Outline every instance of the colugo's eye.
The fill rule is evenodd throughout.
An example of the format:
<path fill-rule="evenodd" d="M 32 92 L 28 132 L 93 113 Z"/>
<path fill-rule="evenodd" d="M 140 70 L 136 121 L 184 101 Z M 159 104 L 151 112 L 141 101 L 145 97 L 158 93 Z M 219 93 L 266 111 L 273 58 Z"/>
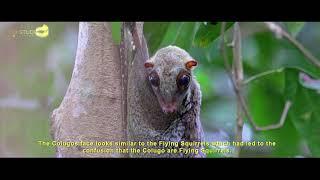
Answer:
<path fill-rule="evenodd" d="M 149 76 L 149 80 L 152 86 L 158 87 L 160 84 L 160 82 L 158 74 L 156 72 L 152 72 Z"/>
<path fill-rule="evenodd" d="M 178 82 L 179 85 L 182 86 L 187 86 L 189 84 L 190 78 L 188 75 L 182 75 L 182 78 L 181 76 Z"/>
<path fill-rule="evenodd" d="M 179 74 L 177 78 L 177 85 L 179 89 L 183 90 L 188 87 L 188 86 L 190 82 L 190 76 L 187 72 L 183 72 Z"/>

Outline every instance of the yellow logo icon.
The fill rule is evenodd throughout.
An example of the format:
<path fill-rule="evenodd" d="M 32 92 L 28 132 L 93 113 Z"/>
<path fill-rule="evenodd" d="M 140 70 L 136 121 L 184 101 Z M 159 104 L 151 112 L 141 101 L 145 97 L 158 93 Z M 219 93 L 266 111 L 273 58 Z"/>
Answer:
<path fill-rule="evenodd" d="M 37 27 L 35 31 L 35 35 L 41 38 L 44 38 L 48 36 L 49 34 L 49 29 L 47 25 L 45 24 L 44 23 L 41 27 Z"/>

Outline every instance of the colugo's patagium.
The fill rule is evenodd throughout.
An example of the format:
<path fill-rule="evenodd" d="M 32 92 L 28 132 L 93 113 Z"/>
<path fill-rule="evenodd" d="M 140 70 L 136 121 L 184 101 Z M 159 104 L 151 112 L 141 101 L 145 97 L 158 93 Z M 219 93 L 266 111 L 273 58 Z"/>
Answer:
<path fill-rule="evenodd" d="M 191 142 L 195 141 L 198 142 L 203 142 L 203 131 L 200 120 L 201 91 L 198 83 L 193 75 L 193 69 L 199 64 L 186 51 L 176 46 L 168 46 L 158 50 L 150 59 L 148 59 L 144 64 L 147 85 L 151 89 L 152 96 L 156 97 L 154 103 L 159 103 L 159 113 L 166 118 L 170 118 L 170 124 L 164 131 L 158 131 L 146 126 L 138 125 L 145 128 L 136 128 L 136 130 L 141 132 L 134 132 L 137 134 L 144 134 L 143 141 L 154 141 L 159 142 L 161 141 L 176 142 L 186 141 Z M 143 157 L 206 157 L 201 151 L 202 146 L 197 147 L 190 147 L 196 149 L 191 153 L 182 153 L 185 152 L 183 148 L 188 149 L 189 147 L 163 147 L 159 146 L 156 148 L 174 148 L 178 149 L 178 153 L 166 153 L 155 155 L 146 155 Z M 149 116 L 152 118 L 157 118 L 155 117 Z"/>

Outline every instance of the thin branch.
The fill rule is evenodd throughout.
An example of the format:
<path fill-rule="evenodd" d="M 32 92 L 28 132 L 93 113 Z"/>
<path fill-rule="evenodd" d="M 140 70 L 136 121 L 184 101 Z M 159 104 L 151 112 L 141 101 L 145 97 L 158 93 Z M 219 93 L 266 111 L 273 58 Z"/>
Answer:
<path fill-rule="evenodd" d="M 225 47 L 226 46 L 224 36 L 225 38 L 225 32 L 226 22 L 222 22 L 221 29 L 221 38 L 220 47 L 220 51 L 223 57 L 225 69 L 226 69 L 227 74 L 229 77 L 231 81 L 232 86 L 235 92 L 237 92 L 238 91 L 236 86 L 234 78 L 232 74 L 231 67 L 229 63 L 228 57 L 226 52 Z"/>
<path fill-rule="evenodd" d="M 284 68 L 278 68 L 280 69 L 276 69 L 263 72 L 250 77 L 251 78 L 249 78 L 245 80 L 244 80 L 242 84 L 245 85 L 246 85 L 253 81 L 263 77 L 274 73 L 278 73 L 283 72 Z"/>
<path fill-rule="evenodd" d="M 238 101 L 239 102 L 240 102 L 242 109 L 245 115 L 256 131 L 263 131 L 277 129 L 282 127 L 287 116 L 287 114 L 291 106 L 291 101 L 286 101 L 286 103 L 280 119 L 278 124 L 272 124 L 267 126 L 261 127 L 257 125 L 256 124 L 253 119 L 249 112 L 247 104 L 244 98 L 240 92 L 237 97 Z"/>
<path fill-rule="evenodd" d="M 233 64 L 234 76 L 236 81 L 236 85 L 238 88 L 240 92 L 242 88 L 243 75 L 243 72 L 241 48 L 241 34 L 240 27 L 238 22 L 237 21 L 234 25 L 233 42 Z M 237 143 L 242 141 L 243 123 L 244 124 L 242 116 L 242 112 L 241 105 L 238 101 L 237 106 L 237 115 L 236 122 L 237 120 L 236 135 L 236 139 Z M 239 147 L 236 147 L 236 154 L 238 158 L 240 155 L 241 150 L 241 146 L 237 146 Z"/>
<path fill-rule="evenodd" d="M 247 104 L 243 95 L 242 94 L 241 88 L 239 88 L 235 82 L 234 76 L 232 74 L 230 66 L 226 52 L 225 47 L 224 35 L 225 31 L 225 27 L 226 23 L 222 21 L 221 32 L 221 42 L 220 47 L 221 53 L 223 57 L 226 70 L 229 77 L 232 83 L 232 86 L 236 95 L 238 103 L 240 103 L 242 111 L 252 125 L 256 131 L 262 131 L 276 129 L 282 127 L 287 116 L 287 114 L 291 106 L 291 102 L 289 101 L 286 102 L 283 112 L 281 116 L 280 121 L 278 124 L 273 124 L 268 126 L 262 127 L 257 126 L 253 120 L 253 119 L 249 112 Z"/>
<path fill-rule="evenodd" d="M 320 60 L 318 59 L 309 51 L 299 42 L 297 40 L 284 30 L 278 25 L 276 23 L 270 22 L 264 22 L 264 23 L 271 31 L 275 33 L 277 37 L 284 37 L 296 47 L 300 50 L 301 53 L 305 56 L 307 60 L 319 68 L 320 68 Z"/>
<path fill-rule="evenodd" d="M 238 22 L 237 21 L 234 25 L 233 46 L 233 56 L 234 62 L 233 60 L 234 65 L 234 69 L 237 86 L 240 88 L 242 83 L 243 77 L 243 69 L 242 62 L 241 45 L 241 36 L 240 27 Z"/>
<path fill-rule="evenodd" d="M 128 87 L 128 58 L 128 44 L 127 39 L 128 33 L 126 32 L 127 26 L 126 28 L 126 23 L 122 22 L 121 25 L 121 40 L 119 48 L 120 62 L 121 83 L 122 90 L 121 91 L 121 106 L 122 122 L 124 123 L 124 127 L 127 127 L 127 99 L 128 95 L 127 91 Z M 127 140 L 127 134 L 126 132 L 125 137 Z"/>
<path fill-rule="evenodd" d="M 281 117 L 278 124 L 273 124 L 268 126 L 262 127 L 258 127 L 259 129 L 257 130 L 263 131 L 275 129 L 281 128 L 283 126 L 287 116 L 287 114 L 292 104 L 292 102 L 290 101 L 286 101 L 285 106 L 282 113 Z"/>

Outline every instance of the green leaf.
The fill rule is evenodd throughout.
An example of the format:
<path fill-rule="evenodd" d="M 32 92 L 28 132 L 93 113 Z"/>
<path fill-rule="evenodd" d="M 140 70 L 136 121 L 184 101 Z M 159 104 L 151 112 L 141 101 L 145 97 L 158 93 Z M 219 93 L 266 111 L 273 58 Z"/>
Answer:
<path fill-rule="evenodd" d="M 206 47 L 212 42 L 220 36 L 221 27 L 221 23 L 201 23 L 201 24 L 195 36 L 194 42 L 195 46 L 202 47 Z M 234 23 L 232 22 L 227 22 L 226 25 L 226 30 L 230 28 Z"/>
<path fill-rule="evenodd" d="M 191 47 L 194 37 L 195 27 L 196 29 L 196 23 L 192 22 L 184 22 L 181 26 L 181 27 L 178 33 L 177 32 L 177 37 L 174 43 L 173 44 L 180 47 L 181 48 L 187 51 L 189 51 Z"/>
<path fill-rule="evenodd" d="M 285 71 L 285 88 L 284 92 L 285 100 L 290 100 L 292 102 L 296 94 L 297 89 L 298 85 L 297 76 L 298 78 L 298 71 L 293 69 L 287 68 Z"/>
<path fill-rule="evenodd" d="M 262 127 L 278 123 L 282 113 L 285 103 L 284 93 L 285 85 L 285 70 L 280 73 L 274 73 L 267 76 L 257 81 L 255 81 L 249 84 L 248 89 L 249 110 L 256 124 Z M 283 127 L 273 130 L 255 132 L 254 136 L 254 140 L 259 141 L 268 141 L 275 142 L 276 146 L 270 148 L 272 154 L 264 154 L 263 157 L 293 157 L 297 155 L 301 155 L 301 150 L 299 145 L 301 138 L 299 133 L 294 125 L 291 121 L 287 119 Z M 247 120 L 247 123 L 251 124 Z"/>
<path fill-rule="evenodd" d="M 298 73 L 299 73 L 298 69 L 290 69 L 286 75 L 286 89 L 285 93 L 291 94 L 292 100 L 292 106 L 289 112 L 289 116 L 291 120 L 295 126 L 300 135 L 305 139 L 308 147 L 311 153 L 312 157 L 320 157 L 320 99 L 320 95 L 317 91 L 305 88 L 299 83 L 299 77 Z M 291 88 L 295 86 L 295 89 Z"/>
<path fill-rule="evenodd" d="M 284 23 L 289 32 L 292 36 L 296 37 L 304 26 L 305 24 L 305 22 L 286 22 Z"/>
<path fill-rule="evenodd" d="M 145 22 L 144 25 L 144 34 L 146 39 L 148 43 L 148 47 L 151 54 L 153 54 L 159 47 L 164 37 L 167 32 L 170 23 L 166 22 Z"/>
<path fill-rule="evenodd" d="M 316 78 L 320 78 L 320 69 L 313 65 L 314 64 L 309 63 L 305 56 L 294 46 L 288 41 L 283 41 L 276 39 L 272 33 L 268 32 L 269 33 L 258 33 L 251 37 L 255 41 L 258 54 L 254 58 L 250 59 L 244 59 L 244 63 L 251 63 L 257 65 L 253 68 L 259 72 L 268 71 L 273 69 L 284 68 L 293 68 L 300 69 Z M 246 48 L 245 43 L 244 43 L 243 47 Z"/>
<path fill-rule="evenodd" d="M 196 78 L 201 85 L 201 88 L 204 100 L 209 95 L 211 94 L 209 93 L 214 93 L 212 82 L 212 80 L 210 80 L 210 78 L 207 73 L 206 73 L 202 70 L 203 71 L 197 70 L 196 69 L 194 73 L 196 77 Z"/>
<path fill-rule="evenodd" d="M 117 45 L 119 45 L 121 40 L 121 22 L 111 22 L 112 33 L 112 37 L 114 41 Z"/>
<path fill-rule="evenodd" d="M 165 35 L 163 38 L 163 39 L 159 47 L 159 48 L 161 47 L 165 47 L 174 43 L 177 38 L 183 23 L 184 22 L 171 22 Z"/>
<path fill-rule="evenodd" d="M 280 135 L 282 134 L 287 136 L 290 135 L 290 140 L 292 140 L 294 131 L 292 128 L 289 133 L 284 133 L 289 130 L 287 125 L 293 124 L 294 128 L 302 139 L 305 140 L 312 157 L 320 157 L 320 129 L 319 131 L 320 123 L 320 94 L 317 90 L 313 90 L 305 88 L 302 83 L 299 83 L 299 72 L 301 77 L 302 70 L 298 68 L 285 68 L 283 72 L 284 72 L 284 90 L 283 95 L 285 101 L 290 100 L 292 104 L 291 108 L 289 110 L 289 114 L 286 121 L 285 126 L 275 131 Z M 250 93 L 250 97 L 254 97 L 255 101 L 258 101 L 250 106 L 256 122 L 258 122 L 262 119 L 274 119 L 279 118 L 278 116 L 279 112 L 275 113 L 280 108 L 282 109 L 284 107 L 275 107 L 280 104 L 274 102 L 279 102 L 279 98 L 275 98 L 276 94 L 272 94 L 270 90 L 273 88 L 267 90 L 269 95 L 268 95 L 267 99 L 261 99 L 263 90 L 270 86 L 264 83 L 264 87 L 259 90 L 254 92 L 256 94 Z M 285 143 L 287 147 L 277 147 L 277 151 L 281 151 L 289 146 L 288 138 Z M 262 132 L 269 138 L 273 137 L 272 131 L 268 132 Z M 271 75 L 264 78 L 269 79 L 273 76 L 279 76 L 276 74 L 269 74 Z M 278 139 L 277 142 L 280 146 L 283 143 L 281 139 Z M 262 84 L 263 80 L 253 84 Z M 269 107 L 272 107 L 270 113 L 267 113 Z M 294 142 L 291 144 L 293 149 L 294 146 Z M 276 116 L 270 114 L 277 114 Z M 262 106 L 259 108 L 257 107 Z M 302 154 L 305 155 L 306 153 Z"/>

